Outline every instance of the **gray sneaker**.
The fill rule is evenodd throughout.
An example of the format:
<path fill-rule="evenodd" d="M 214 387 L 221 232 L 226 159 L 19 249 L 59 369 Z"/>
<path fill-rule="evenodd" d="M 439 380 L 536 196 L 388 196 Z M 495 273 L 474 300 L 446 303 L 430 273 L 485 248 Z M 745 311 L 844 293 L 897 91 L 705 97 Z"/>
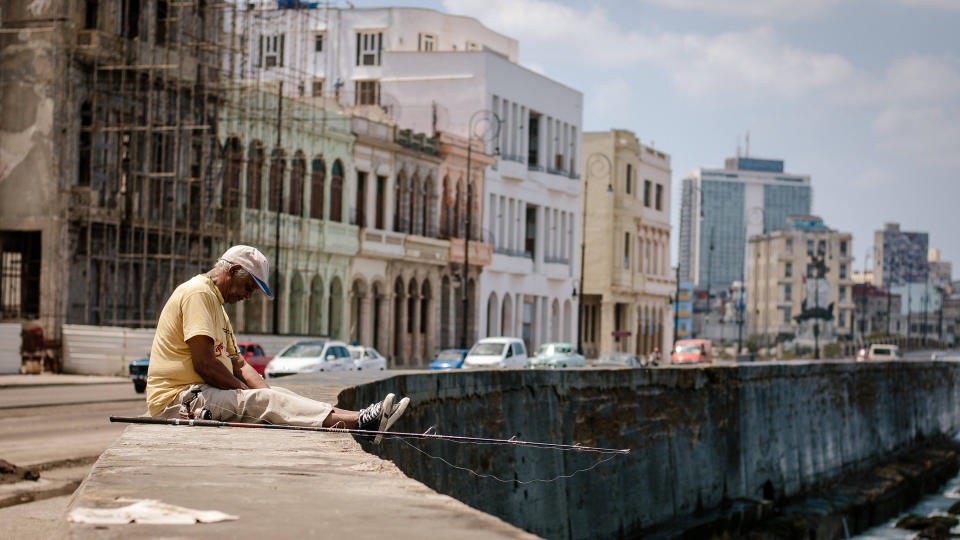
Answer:
<path fill-rule="evenodd" d="M 404 397 L 397 403 L 392 405 L 389 415 L 384 415 L 381 421 L 381 426 L 379 431 L 385 431 L 389 430 L 405 411 L 410 401 L 409 397 Z M 383 436 L 382 434 L 378 434 L 374 440 L 374 444 L 380 444 Z M 389 399 L 395 396 L 392 394 L 388 394 Z"/>

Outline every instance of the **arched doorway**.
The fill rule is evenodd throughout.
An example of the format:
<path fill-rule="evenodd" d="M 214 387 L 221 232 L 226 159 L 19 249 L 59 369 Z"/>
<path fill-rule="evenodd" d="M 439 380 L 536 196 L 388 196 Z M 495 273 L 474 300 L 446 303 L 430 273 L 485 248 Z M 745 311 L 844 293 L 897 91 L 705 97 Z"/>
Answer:
<path fill-rule="evenodd" d="M 304 334 L 304 318 L 305 290 L 303 281 L 299 272 L 295 271 L 291 279 L 289 300 L 288 307 L 288 329 L 289 333 L 299 335 Z"/>
<path fill-rule="evenodd" d="M 350 301 L 350 314 L 349 343 L 356 343 L 360 345 L 371 345 L 364 342 L 364 331 L 366 314 L 364 305 L 366 293 L 366 284 L 359 278 L 354 280 L 351 286 Z"/>
<path fill-rule="evenodd" d="M 501 311 L 501 336 L 513 337 L 515 333 L 513 314 L 513 300 L 510 294 L 508 293 L 504 295 Z"/>
<path fill-rule="evenodd" d="M 323 335 L 322 317 L 323 311 L 324 287 L 322 275 L 315 275 L 311 282 L 309 326 L 309 334 L 313 336 L 318 336 Z"/>
<path fill-rule="evenodd" d="M 551 310 L 550 324 L 551 326 L 550 333 L 552 342 L 556 342 L 560 340 L 560 306 L 558 300 L 554 299 L 552 303 Z"/>
<path fill-rule="evenodd" d="M 445 275 L 442 279 L 441 286 L 441 346 L 445 348 L 449 348 L 454 346 L 453 342 L 453 332 L 451 332 L 451 326 L 453 323 L 451 319 L 451 285 L 449 277 Z"/>
<path fill-rule="evenodd" d="M 404 328 L 403 321 L 405 293 L 404 286 L 401 278 L 397 277 L 394 287 L 394 298 L 393 321 L 394 322 L 393 351 L 392 350 L 395 365 L 400 366 L 404 365 L 403 342 L 404 344 Z"/>
<path fill-rule="evenodd" d="M 486 332 L 488 336 L 495 336 L 499 335 L 498 325 L 499 319 L 499 308 L 497 300 L 497 296 L 495 292 L 491 292 L 488 298 L 486 324 Z"/>
<path fill-rule="evenodd" d="M 567 342 L 572 342 L 573 338 L 571 325 L 572 321 L 572 306 L 571 302 L 568 298 L 564 303 L 563 316 L 563 335 L 562 339 Z"/>
<path fill-rule="evenodd" d="M 339 277 L 334 277 L 331 282 L 329 300 L 328 318 L 329 330 L 329 336 L 333 339 L 343 339 L 342 325 L 343 303 L 343 288 Z"/>
<path fill-rule="evenodd" d="M 420 326 L 419 330 L 420 336 L 419 342 L 420 346 L 420 350 L 418 356 L 421 360 L 421 363 L 425 363 L 425 360 L 432 357 L 434 345 L 434 340 L 432 308 L 433 304 L 432 293 L 432 288 L 429 281 L 425 280 L 422 284 L 420 290 Z"/>

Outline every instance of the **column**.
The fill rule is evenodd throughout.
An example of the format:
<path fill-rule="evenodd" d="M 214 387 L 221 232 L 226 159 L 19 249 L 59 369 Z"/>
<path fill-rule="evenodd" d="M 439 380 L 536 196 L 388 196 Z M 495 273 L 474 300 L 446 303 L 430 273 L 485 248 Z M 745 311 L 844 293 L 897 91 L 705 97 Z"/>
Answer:
<path fill-rule="evenodd" d="M 601 306 L 599 332 L 599 341 L 600 347 L 598 352 L 600 353 L 617 350 L 615 341 L 611 333 L 614 328 L 614 315 L 615 303 L 607 300 L 603 300 Z"/>
<path fill-rule="evenodd" d="M 358 302 L 358 309 L 359 313 L 357 318 L 359 326 L 360 344 L 375 347 L 377 346 L 372 340 L 372 328 L 373 320 L 371 307 L 372 305 L 372 290 L 361 296 Z"/>

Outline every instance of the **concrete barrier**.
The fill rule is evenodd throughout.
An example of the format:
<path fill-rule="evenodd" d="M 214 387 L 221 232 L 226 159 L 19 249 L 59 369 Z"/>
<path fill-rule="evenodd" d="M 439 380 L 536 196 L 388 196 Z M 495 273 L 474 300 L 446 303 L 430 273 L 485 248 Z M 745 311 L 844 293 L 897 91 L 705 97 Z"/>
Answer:
<path fill-rule="evenodd" d="M 456 444 L 436 441 L 391 441 L 375 451 L 395 462 L 401 470 L 431 487 L 543 537 L 576 539 L 628 537 L 646 534 L 660 526 L 744 499 L 780 499 L 800 495 L 828 480 L 862 469 L 931 438 L 956 435 L 960 421 L 960 363 L 947 361 L 919 362 L 748 364 L 701 369 L 520 371 L 492 371 L 407 374 L 349 389 L 340 393 L 340 405 L 348 408 L 372 401 L 388 391 L 409 395 L 416 404 L 395 428 L 420 431 L 434 425 L 439 433 L 573 443 L 631 449 L 631 453 L 564 480 L 524 483 L 573 474 L 597 463 L 599 456 L 580 452 L 539 450 L 513 446 Z M 498 477 L 503 481 L 481 478 L 432 458 Z"/>

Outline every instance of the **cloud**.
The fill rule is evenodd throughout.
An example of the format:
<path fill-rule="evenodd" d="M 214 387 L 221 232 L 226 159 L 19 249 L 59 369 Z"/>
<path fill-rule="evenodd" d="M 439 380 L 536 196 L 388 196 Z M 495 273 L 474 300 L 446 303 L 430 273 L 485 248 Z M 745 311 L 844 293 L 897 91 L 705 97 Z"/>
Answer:
<path fill-rule="evenodd" d="M 645 0 L 649 3 L 661 5 L 665 7 L 678 10 L 693 11 L 740 17 L 752 17 L 768 19 L 804 19 L 825 13 L 835 6 L 850 0 L 700 0 Z"/>
<path fill-rule="evenodd" d="M 546 0 L 444 0 L 448 11 L 474 16 L 487 25 L 557 59 L 575 59 L 584 65 L 599 68 L 622 69 L 641 64 L 657 67 L 682 91 L 690 95 L 714 96 L 719 92 L 770 92 L 787 96 L 795 96 L 812 90 L 839 85 L 852 78 L 853 65 L 840 55 L 814 52 L 791 46 L 780 41 L 770 26 L 739 32 L 729 32 L 711 36 L 701 34 L 664 32 L 652 33 L 622 29 L 601 9 L 595 7 L 579 9 Z"/>
<path fill-rule="evenodd" d="M 916 55 L 899 59 L 888 68 L 885 79 L 889 99 L 899 101 L 910 101 L 914 102 L 935 101 L 955 98 L 960 91 L 960 73 L 957 66 L 942 58 Z"/>
<path fill-rule="evenodd" d="M 872 126 L 873 133 L 877 136 L 881 148 L 885 151 L 912 157 L 917 162 L 926 162 L 930 165 L 956 167 L 960 166 L 960 117 L 957 111 L 945 106 L 908 106 L 894 105 L 885 108 L 876 118 Z"/>
<path fill-rule="evenodd" d="M 930 8 L 947 10 L 960 11 L 960 3 L 956 0 L 892 0 L 896 3 L 912 7 Z"/>

